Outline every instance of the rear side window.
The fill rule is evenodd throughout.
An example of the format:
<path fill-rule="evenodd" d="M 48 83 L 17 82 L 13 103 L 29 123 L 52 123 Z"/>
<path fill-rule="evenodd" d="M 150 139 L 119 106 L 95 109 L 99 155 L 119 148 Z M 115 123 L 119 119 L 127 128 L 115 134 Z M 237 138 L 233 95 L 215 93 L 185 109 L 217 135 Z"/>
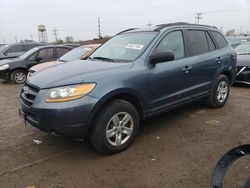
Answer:
<path fill-rule="evenodd" d="M 226 47 L 228 44 L 226 40 L 222 34 L 218 32 L 214 31 L 211 31 L 212 34 L 215 39 L 217 44 L 220 49 Z"/>
<path fill-rule="evenodd" d="M 194 56 L 206 53 L 210 51 L 207 39 L 206 33 L 205 31 L 195 30 L 189 30 L 188 33 L 190 44 L 190 48 L 192 56 Z"/>
<path fill-rule="evenodd" d="M 23 51 L 20 45 L 16 45 L 11 47 L 6 51 L 6 53 L 10 53 L 21 52 Z"/>
<path fill-rule="evenodd" d="M 41 49 L 38 55 L 38 58 L 41 58 L 42 60 L 53 59 L 53 48 L 48 48 L 44 49 Z"/>
<path fill-rule="evenodd" d="M 183 40 L 182 32 L 180 31 L 175 31 L 166 35 L 159 44 L 155 50 L 154 54 L 155 53 L 167 52 L 171 52 L 174 53 L 175 57 L 175 59 L 180 59 L 185 57 L 184 43 Z"/>
<path fill-rule="evenodd" d="M 70 49 L 64 48 L 56 48 L 58 58 L 65 54 L 66 53 L 70 51 Z"/>
<path fill-rule="evenodd" d="M 216 47 L 210 35 L 206 32 L 207 39 L 209 46 L 210 50 L 213 51 L 217 48 Z"/>

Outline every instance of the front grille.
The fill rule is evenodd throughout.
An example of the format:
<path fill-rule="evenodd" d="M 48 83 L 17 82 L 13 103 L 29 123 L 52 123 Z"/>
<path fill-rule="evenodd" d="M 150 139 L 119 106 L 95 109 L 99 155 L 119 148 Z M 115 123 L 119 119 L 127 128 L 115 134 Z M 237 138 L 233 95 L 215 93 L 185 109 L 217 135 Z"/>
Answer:
<path fill-rule="evenodd" d="M 40 90 L 28 84 L 25 84 L 22 89 L 21 92 L 21 94 L 20 95 L 22 100 L 26 105 L 31 106 L 33 103 L 39 91 Z"/>

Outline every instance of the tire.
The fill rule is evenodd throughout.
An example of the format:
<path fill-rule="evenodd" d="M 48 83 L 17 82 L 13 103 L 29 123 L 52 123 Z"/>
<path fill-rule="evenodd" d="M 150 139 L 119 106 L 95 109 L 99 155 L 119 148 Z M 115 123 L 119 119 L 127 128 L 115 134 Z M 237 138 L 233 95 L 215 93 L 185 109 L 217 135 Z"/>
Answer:
<path fill-rule="evenodd" d="M 21 84 L 25 83 L 25 82 L 27 79 L 27 72 L 23 70 L 16 70 L 12 72 L 11 75 L 11 81 L 16 84 Z"/>
<path fill-rule="evenodd" d="M 210 93 L 209 97 L 207 99 L 207 105 L 212 108 L 218 108 L 223 107 L 227 100 L 230 92 L 230 86 L 229 81 L 227 77 L 228 76 L 223 75 L 219 75 L 212 87 Z"/>
<path fill-rule="evenodd" d="M 98 151 L 104 154 L 112 154 L 120 152 L 128 148 L 133 141 L 138 131 L 139 125 L 139 116 L 137 111 L 135 107 L 130 103 L 126 101 L 122 100 L 114 100 L 106 105 L 98 112 L 97 117 L 93 123 L 93 127 L 90 133 L 89 138 L 94 148 Z M 124 124 L 121 122 L 124 121 Z"/>

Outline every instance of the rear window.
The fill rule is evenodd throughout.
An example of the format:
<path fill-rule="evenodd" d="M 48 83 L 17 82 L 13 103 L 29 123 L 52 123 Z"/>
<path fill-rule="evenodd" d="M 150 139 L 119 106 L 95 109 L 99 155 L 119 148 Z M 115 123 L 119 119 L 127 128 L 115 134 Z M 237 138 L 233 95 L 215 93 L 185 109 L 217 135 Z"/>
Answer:
<path fill-rule="evenodd" d="M 227 41 L 221 33 L 215 31 L 211 31 L 212 34 L 215 39 L 217 44 L 220 49 L 226 47 L 228 45 Z"/>
<path fill-rule="evenodd" d="M 190 48 L 192 56 L 194 56 L 206 53 L 210 51 L 209 45 L 208 45 L 206 33 L 205 31 L 195 30 L 189 30 L 188 33 L 190 44 Z"/>

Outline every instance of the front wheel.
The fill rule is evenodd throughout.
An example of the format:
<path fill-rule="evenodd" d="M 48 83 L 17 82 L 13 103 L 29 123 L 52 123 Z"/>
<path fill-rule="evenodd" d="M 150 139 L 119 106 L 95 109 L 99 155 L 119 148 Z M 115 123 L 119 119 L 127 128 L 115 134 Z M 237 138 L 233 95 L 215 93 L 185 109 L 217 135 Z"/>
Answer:
<path fill-rule="evenodd" d="M 27 72 L 23 70 L 17 70 L 11 73 L 11 81 L 16 84 L 21 84 L 25 83 L 25 82 L 27 79 Z"/>
<path fill-rule="evenodd" d="M 230 86 L 228 78 L 224 75 L 220 75 L 216 80 L 210 92 L 210 94 L 208 98 L 207 97 L 207 102 L 208 106 L 212 107 L 213 108 L 219 108 L 223 106 L 226 102 L 228 98 L 230 91 Z"/>
<path fill-rule="evenodd" d="M 102 153 L 107 154 L 112 154 L 120 152 L 124 150 L 131 144 L 135 137 L 139 127 L 139 116 L 137 111 L 135 107 L 130 103 L 126 101 L 122 100 L 115 100 L 106 105 L 97 115 L 97 117 L 93 124 L 93 127 L 90 134 L 90 140 L 95 149 Z"/>

